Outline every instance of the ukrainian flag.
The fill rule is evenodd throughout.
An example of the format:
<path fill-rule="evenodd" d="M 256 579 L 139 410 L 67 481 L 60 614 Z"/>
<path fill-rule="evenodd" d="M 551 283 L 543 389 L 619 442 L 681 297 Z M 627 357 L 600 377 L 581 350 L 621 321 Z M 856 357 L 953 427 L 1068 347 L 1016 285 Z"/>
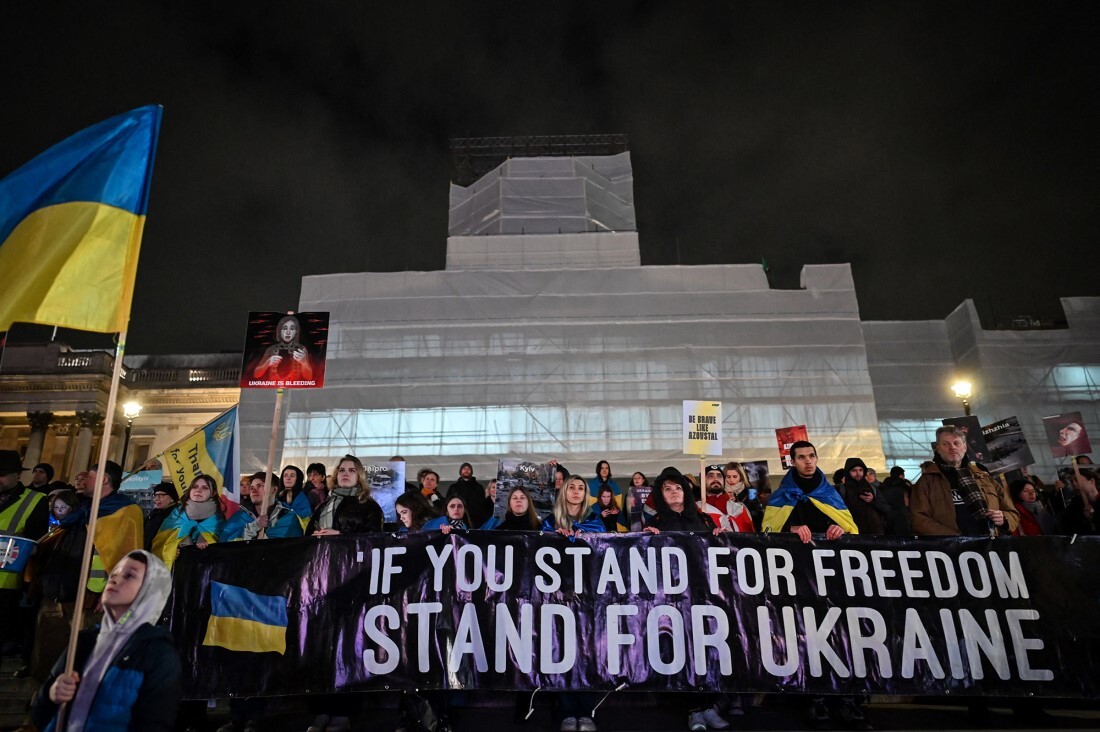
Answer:
<path fill-rule="evenodd" d="M 818 486 L 806 495 L 793 480 L 793 468 L 783 479 L 766 506 L 761 529 L 766 532 L 780 532 L 798 503 L 802 501 L 808 501 L 817 509 L 849 534 L 858 534 L 858 529 L 850 512 L 836 488 L 830 485 L 822 472 L 817 469 Z"/>
<path fill-rule="evenodd" d="M 274 652 L 285 655 L 286 648 L 287 614 L 286 597 L 259 595 L 240 587 L 211 581 L 211 611 L 203 644 L 207 646 L 219 646 L 232 651 L 253 652 Z"/>
<path fill-rule="evenodd" d="M 191 481 L 200 473 L 213 477 L 220 487 L 224 496 L 236 507 L 241 499 L 238 481 L 240 470 L 240 453 L 238 408 L 234 406 L 198 430 L 166 449 L 160 456 L 165 469 L 172 477 L 173 482 L 181 494 L 186 491 Z"/>
<path fill-rule="evenodd" d="M 96 124 L 54 146 L 0 181 L 0 270 L 6 277 L 0 292 L 0 331 L 8 330 L 13 322 L 40 323 L 98 332 L 124 332 L 129 317 L 162 109 L 150 105 Z"/>

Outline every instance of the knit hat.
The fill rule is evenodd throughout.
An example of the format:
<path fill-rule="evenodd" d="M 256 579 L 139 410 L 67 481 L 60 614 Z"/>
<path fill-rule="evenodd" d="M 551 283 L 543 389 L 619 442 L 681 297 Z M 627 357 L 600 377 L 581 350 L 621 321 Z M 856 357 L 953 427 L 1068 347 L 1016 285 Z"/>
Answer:
<path fill-rule="evenodd" d="M 34 470 L 42 469 L 47 477 L 47 483 L 52 481 L 54 477 L 55 473 L 53 466 L 47 463 L 40 463 L 35 465 L 33 469 Z"/>
<path fill-rule="evenodd" d="M 158 493 L 163 493 L 169 496 L 174 501 L 178 501 L 179 497 L 178 492 L 174 484 L 170 482 L 161 482 L 153 488 L 154 495 Z"/>
<path fill-rule="evenodd" d="M 21 473 L 27 470 L 21 463 L 21 459 L 17 451 L 11 450 L 0 450 L 0 475 Z"/>
<path fill-rule="evenodd" d="M 845 474 L 848 474 L 853 468 L 858 467 L 866 471 L 867 467 L 863 460 L 857 457 L 851 457 L 846 459 L 844 469 Z"/>

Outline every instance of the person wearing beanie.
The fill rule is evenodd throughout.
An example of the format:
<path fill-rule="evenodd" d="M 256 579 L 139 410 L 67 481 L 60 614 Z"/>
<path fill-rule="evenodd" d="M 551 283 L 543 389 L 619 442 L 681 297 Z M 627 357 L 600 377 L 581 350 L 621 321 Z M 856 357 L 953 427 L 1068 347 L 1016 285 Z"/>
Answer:
<path fill-rule="evenodd" d="M 153 488 L 154 508 L 146 520 L 144 530 L 146 550 L 151 550 L 153 541 L 163 522 L 177 506 L 179 499 L 178 492 L 174 484 L 170 482 L 162 482 Z"/>
<path fill-rule="evenodd" d="M 723 464 L 713 464 L 705 467 L 704 480 L 704 499 L 699 502 L 699 507 L 713 522 L 715 526 L 728 530 L 751 533 L 755 530 L 751 516 L 745 504 L 741 503 L 736 494 L 727 492 L 724 468 Z"/>
<path fill-rule="evenodd" d="M 912 485 L 905 477 L 905 470 L 899 466 L 894 466 L 890 471 L 889 477 L 882 484 L 878 492 L 890 506 L 890 513 L 886 523 L 886 531 L 887 535 L 902 536 L 913 535 L 909 518 L 909 501 Z"/>
<path fill-rule="evenodd" d="M 465 461 L 460 467 L 458 479 L 451 485 L 447 492 L 445 504 L 453 497 L 461 498 L 466 507 L 469 525 L 476 528 L 482 525 L 492 516 L 493 507 L 486 497 L 485 487 L 474 477 L 472 465 Z"/>
<path fill-rule="evenodd" d="M 885 533 L 886 522 L 890 514 L 890 506 L 866 479 L 866 466 L 863 460 L 857 457 L 849 457 L 845 463 L 843 481 L 841 487 L 843 498 L 858 526 L 860 534 L 879 535 Z"/>
<path fill-rule="evenodd" d="M 54 477 L 55 473 L 53 466 L 47 463 L 39 463 L 32 468 L 31 477 L 31 483 L 29 487 L 41 493 L 48 494 L 50 491 L 50 484 Z"/>

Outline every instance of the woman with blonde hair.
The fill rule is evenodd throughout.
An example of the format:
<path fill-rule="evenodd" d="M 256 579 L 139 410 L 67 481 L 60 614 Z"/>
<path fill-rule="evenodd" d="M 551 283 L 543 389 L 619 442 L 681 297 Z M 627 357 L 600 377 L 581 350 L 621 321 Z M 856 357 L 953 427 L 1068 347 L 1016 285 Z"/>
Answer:
<path fill-rule="evenodd" d="M 382 531 L 384 521 L 383 508 L 372 498 L 363 463 L 356 457 L 349 454 L 341 458 L 332 477 L 332 484 L 328 498 L 315 509 L 305 532 L 307 536 L 331 536 L 345 534 L 356 534 Z M 360 706 L 360 697 L 350 694 L 317 694 L 310 697 L 308 707 L 315 716 L 313 724 L 308 728 L 309 732 L 351 732 L 350 718 L 359 712 Z"/>
<path fill-rule="evenodd" d="M 315 509 L 306 529 L 305 534 L 319 536 L 376 532 L 382 531 L 384 520 L 383 511 L 377 502 L 372 498 L 363 463 L 357 457 L 347 454 L 340 460 L 332 477 L 332 485 L 328 498 Z"/>
<path fill-rule="evenodd" d="M 564 482 L 562 489 L 558 491 L 552 511 L 543 522 L 542 531 L 555 531 L 569 537 L 582 533 L 601 533 L 606 531 L 602 521 L 589 517 L 589 505 L 596 500 L 589 493 L 586 481 L 578 476 L 572 476 Z"/>

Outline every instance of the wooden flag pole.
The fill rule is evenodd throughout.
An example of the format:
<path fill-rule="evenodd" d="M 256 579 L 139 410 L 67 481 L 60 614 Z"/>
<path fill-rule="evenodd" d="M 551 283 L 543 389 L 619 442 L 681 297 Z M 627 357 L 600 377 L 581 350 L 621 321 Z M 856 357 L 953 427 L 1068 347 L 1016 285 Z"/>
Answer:
<path fill-rule="evenodd" d="M 266 517 L 272 500 L 271 489 L 273 479 L 275 448 L 282 403 L 284 388 L 277 388 L 272 425 L 267 454 L 267 472 L 265 478 L 265 488 L 261 511 L 258 515 Z M 261 529 L 258 535 L 260 539 L 266 539 L 266 527 Z M 287 311 L 287 315 L 294 315 L 294 311 Z"/>
<path fill-rule="evenodd" d="M 95 532 L 101 498 L 111 432 L 113 425 L 126 341 L 126 331 L 122 331 L 119 335 L 111 381 L 102 436 L 97 463 L 96 480 L 93 486 L 92 501 L 71 628 L 64 671 L 65 676 L 70 675 L 74 670 L 78 636 L 83 624 L 84 604 L 83 600 L 90 574 L 90 567 L 93 555 Z M 65 729 L 67 705 L 61 705 L 58 715 L 57 730 Z M 114 568 L 108 567 L 106 571 L 110 572 Z"/>
<path fill-rule="evenodd" d="M 273 479 L 273 465 L 279 420 L 284 392 L 284 388 L 277 388 L 273 418 L 266 463 L 268 467 L 265 476 L 265 489 L 260 512 L 258 516 L 267 516 L 272 497 L 271 490 Z M 260 529 L 259 538 L 266 539 L 266 527 Z"/>
<path fill-rule="evenodd" d="M 698 500 L 699 502 L 706 503 L 706 463 L 707 455 L 700 454 L 699 458 L 700 462 L 699 479 L 699 488 L 700 494 Z"/>

